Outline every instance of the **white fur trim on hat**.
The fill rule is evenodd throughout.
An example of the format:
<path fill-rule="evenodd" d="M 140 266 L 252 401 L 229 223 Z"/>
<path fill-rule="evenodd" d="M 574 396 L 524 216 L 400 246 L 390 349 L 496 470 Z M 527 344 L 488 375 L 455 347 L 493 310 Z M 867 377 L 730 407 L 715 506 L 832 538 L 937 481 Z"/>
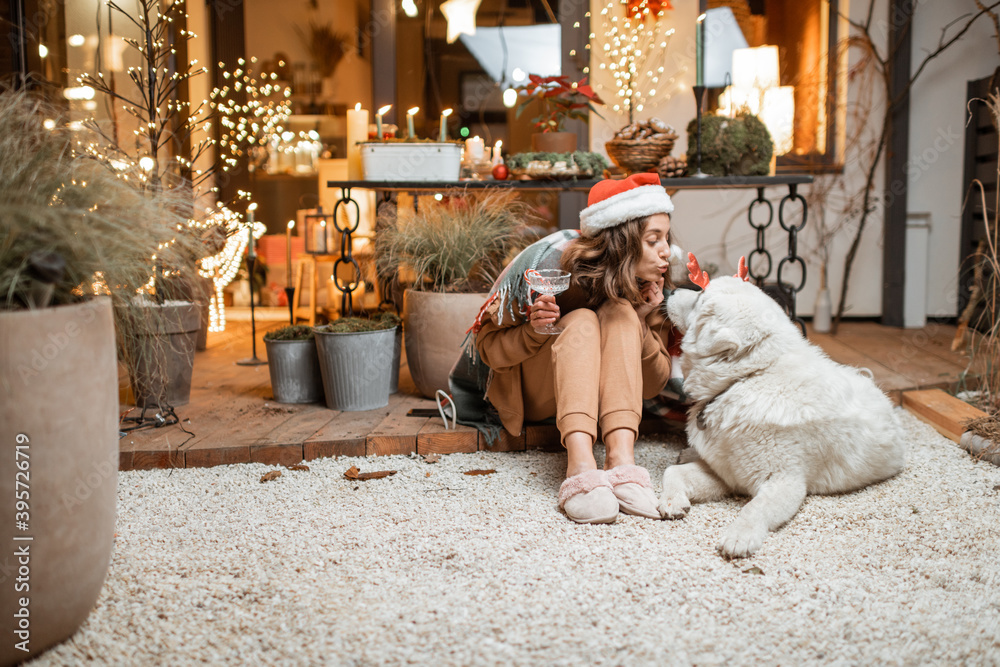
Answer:
<path fill-rule="evenodd" d="M 582 235 L 591 236 L 603 229 L 615 226 L 631 219 L 642 218 L 659 213 L 669 214 L 675 210 L 670 197 L 661 185 L 645 185 L 629 189 L 595 203 L 582 210 L 580 217 Z"/>

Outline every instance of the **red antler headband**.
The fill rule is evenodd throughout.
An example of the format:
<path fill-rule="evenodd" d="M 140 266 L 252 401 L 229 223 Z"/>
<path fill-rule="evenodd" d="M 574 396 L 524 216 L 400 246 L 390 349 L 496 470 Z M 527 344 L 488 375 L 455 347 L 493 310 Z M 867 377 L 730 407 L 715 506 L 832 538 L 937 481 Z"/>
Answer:
<path fill-rule="evenodd" d="M 687 267 L 689 271 L 689 279 L 704 290 L 708 285 L 710 280 L 707 272 L 701 270 L 700 266 L 694 254 L 689 252 L 688 255 L 688 262 Z M 749 280 L 748 275 L 749 270 L 746 264 L 745 256 L 741 256 L 739 261 L 738 270 L 734 277 L 741 279 L 745 282 Z"/>

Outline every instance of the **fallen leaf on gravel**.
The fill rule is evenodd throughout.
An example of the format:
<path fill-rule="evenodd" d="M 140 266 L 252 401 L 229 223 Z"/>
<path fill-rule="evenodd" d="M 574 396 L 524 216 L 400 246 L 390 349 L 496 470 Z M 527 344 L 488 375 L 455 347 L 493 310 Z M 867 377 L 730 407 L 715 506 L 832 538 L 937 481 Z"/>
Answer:
<path fill-rule="evenodd" d="M 425 476 L 425 477 L 429 477 L 431 476 L 431 472 L 427 472 Z"/>
<path fill-rule="evenodd" d="M 749 574 L 762 575 L 764 574 L 763 570 L 757 566 L 753 566 L 743 571 L 743 573 Z"/>
<path fill-rule="evenodd" d="M 436 453 L 431 453 L 423 456 L 425 462 L 430 464 L 437 463 L 440 459 L 440 455 Z"/>
<path fill-rule="evenodd" d="M 286 467 L 290 470 L 297 471 L 308 471 L 311 469 L 307 465 L 301 464 L 295 464 Z"/>
<path fill-rule="evenodd" d="M 275 470 L 265 473 L 260 479 L 261 483 L 267 482 L 276 479 L 282 475 L 282 472 L 279 470 Z"/>
<path fill-rule="evenodd" d="M 362 481 L 382 478 L 396 474 L 397 471 L 391 470 L 362 473 L 359 470 L 356 466 L 353 466 L 346 471 L 345 470 L 344 476 L 348 479 Z"/>
<path fill-rule="evenodd" d="M 496 473 L 496 469 L 487 469 L 485 470 L 475 470 L 465 471 L 464 474 L 472 476 L 481 475 L 487 475 Z"/>

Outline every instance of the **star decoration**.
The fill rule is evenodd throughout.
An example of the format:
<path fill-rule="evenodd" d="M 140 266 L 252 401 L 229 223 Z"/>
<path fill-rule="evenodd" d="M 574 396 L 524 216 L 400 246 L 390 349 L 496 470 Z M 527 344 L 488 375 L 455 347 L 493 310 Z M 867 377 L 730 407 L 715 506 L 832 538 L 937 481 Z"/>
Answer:
<path fill-rule="evenodd" d="M 439 7 L 447 20 L 447 43 L 453 43 L 462 33 L 474 36 L 476 27 L 476 13 L 482 0 L 448 0 Z"/>

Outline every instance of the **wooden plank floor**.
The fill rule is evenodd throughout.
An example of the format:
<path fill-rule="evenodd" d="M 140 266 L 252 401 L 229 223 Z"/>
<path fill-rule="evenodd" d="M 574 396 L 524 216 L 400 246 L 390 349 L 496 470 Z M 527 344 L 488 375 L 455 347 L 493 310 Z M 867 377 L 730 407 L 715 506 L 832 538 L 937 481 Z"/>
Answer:
<path fill-rule="evenodd" d="M 180 467 L 200 467 L 256 461 L 271 464 L 288 465 L 321 457 L 420 453 L 418 454 L 537 449 L 559 450 L 558 434 L 552 426 L 532 426 L 517 438 L 506 435 L 490 448 L 474 429 L 460 426 L 455 431 L 444 431 L 439 419 L 406 416 L 410 408 L 434 408 L 434 402 L 418 396 L 403 359 L 398 393 L 391 396 L 388 407 L 364 412 L 338 412 L 319 404 L 299 405 L 280 404 L 273 401 L 267 366 L 237 366 L 235 361 L 251 356 L 250 323 L 238 320 L 239 312 L 232 313 L 227 331 L 209 336 L 207 349 L 196 354 L 190 404 L 176 408 L 180 424 L 132 431 L 120 440 L 120 466 L 121 470 Z M 898 404 L 903 390 L 934 388 L 954 389 L 969 360 L 965 355 L 949 351 L 955 326 L 933 323 L 920 330 L 891 329 L 871 322 L 844 322 L 837 336 L 811 333 L 809 337 L 838 362 L 871 369 L 877 383 Z M 275 312 L 264 311 L 256 326 L 258 337 L 284 323 Z M 657 424 L 644 422 L 643 431 L 657 431 Z M 257 356 L 264 358 L 264 344 L 258 339 Z M 127 388 L 122 388 L 123 403 L 127 403 Z"/>

